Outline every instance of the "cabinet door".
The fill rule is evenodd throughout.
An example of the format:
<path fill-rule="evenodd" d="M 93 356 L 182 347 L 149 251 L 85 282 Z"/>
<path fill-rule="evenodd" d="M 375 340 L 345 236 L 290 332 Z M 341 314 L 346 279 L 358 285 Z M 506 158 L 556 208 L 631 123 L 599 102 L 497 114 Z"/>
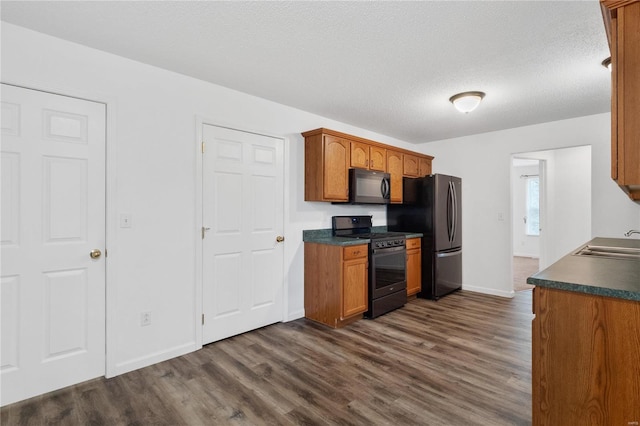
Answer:
<path fill-rule="evenodd" d="M 345 140 L 331 136 L 324 136 L 323 181 L 323 198 L 328 201 L 348 201 L 348 170 L 350 162 L 350 142 Z"/>
<path fill-rule="evenodd" d="M 611 176 L 614 181 L 618 182 L 618 155 L 619 151 L 618 146 L 619 142 L 618 135 L 618 86 L 617 82 L 618 66 L 618 58 L 617 49 L 618 45 L 617 36 L 617 19 L 613 16 L 611 19 L 610 48 L 611 52 L 611 64 L 612 68 L 611 77 L 611 88 L 612 92 L 611 99 L 611 117 L 612 121 L 611 130 Z"/>
<path fill-rule="evenodd" d="M 418 177 L 419 168 L 419 164 L 418 157 L 414 155 L 404 154 L 403 163 L 403 175 L 410 177 Z"/>
<path fill-rule="evenodd" d="M 369 145 L 357 142 L 350 142 L 351 151 L 351 155 L 350 164 L 352 168 L 361 168 L 365 169 L 369 168 Z"/>
<path fill-rule="evenodd" d="M 613 70 L 616 75 L 617 103 L 617 161 L 618 165 L 617 176 L 618 183 L 625 186 L 632 194 L 633 199 L 640 200 L 640 140 L 640 87 L 640 31 L 640 1 L 623 6 L 617 9 L 617 41 L 617 55 Z"/>
<path fill-rule="evenodd" d="M 391 187 L 390 199 L 391 203 L 402 203 L 403 185 L 403 154 L 399 152 L 387 150 L 387 171 L 390 175 Z"/>
<path fill-rule="evenodd" d="M 535 312 L 532 333 L 532 355 L 533 425 L 582 425 L 591 424 L 614 425 L 635 425 L 640 418 L 640 346 L 637 341 L 640 336 L 640 302 L 540 287 L 536 287 L 534 306 Z"/>
<path fill-rule="evenodd" d="M 343 266 L 343 281 L 341 311 L 341 320 L 357 314 L 362 314 L 367 310 L 368 306 L 367 298 L 368 294 L 368 261 L 367 257 L 344 261 Z"/>
<path fill-rule="evenodd" d="M 375 146 L 370 146 L 369 165 L 369 169 L 373 170 L 386 172 L 387 157 L 386 156 L 386 150 L 387 149 Z"/>
<path fill-rule="evenodd" d="M 407 251 L 407 294 L 408 296 L 416 294 L 421 291 L 421 249 Z"/>
<path fill-rule="evenodd" d="M 427 158 L 420 157 L 419 160 L 419 176 L 422 177 L 430 175 L 432 173 L 431 160 Z"/>
<path fill-rule="evenodd" d="M 407 295 L 414 295 L 421 291 L 421 242 L 420 238 L 413 238 L 411 239 L 407 239 L 406 243 L 407 251 Z"/>
<path fill-rule="evenodd" d="M 612 121 L 611 134 L 611 176 L 633 200 L 640 200 L 640 122 L 637 118 L 640 114 L 640 77 L 640 63 L 637 59 L 640 55 L 640 2 L 621 2 L 606 1 L 606 7 L 615 7 L 610 18 L 609 36 L 611 51 L 612 77 L 611 117 Z M 605 24 L 609 17 L 605 16 Z"/>

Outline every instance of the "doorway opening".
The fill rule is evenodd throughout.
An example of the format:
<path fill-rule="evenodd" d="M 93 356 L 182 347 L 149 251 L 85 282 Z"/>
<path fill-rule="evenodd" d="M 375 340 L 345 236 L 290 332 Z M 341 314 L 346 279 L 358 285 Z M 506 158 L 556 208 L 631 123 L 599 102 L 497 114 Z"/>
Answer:
<path fill-rule="evenodd" d="M 544 160 L 528 158 L 514 157 L 512 161 L 513 176 L 512 189 L 512 216 L 513 256 L 513 290 L 518 291 L 530 289 L 534 286 L 526 284 L 526 278 L 539 271 L 540 245 L 540 188 L 541 174 L 540 169 L 543 164 Z"/>
<path fill-rule="evenodd" d="M 591 146 L 579 146 L 575 147 L 513 154 L 511 160 L 512 256 L 512 267 L 513 287 L 515 291 L 533 288 L 526 284 L 526 278 L 547 267 L 578 246 L 591 238 Z"/>

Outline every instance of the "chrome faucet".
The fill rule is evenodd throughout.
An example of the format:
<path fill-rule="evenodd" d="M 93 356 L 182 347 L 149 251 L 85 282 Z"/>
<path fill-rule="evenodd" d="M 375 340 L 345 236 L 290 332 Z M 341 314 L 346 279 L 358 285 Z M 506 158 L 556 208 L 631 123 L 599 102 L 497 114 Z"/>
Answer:
<path fill-rule="evenodd" d="M 624 234 L 625 237 L 629 237 L 633 234 L 640 234 L 640 231 L 638 230 L 630 230 Z"/>

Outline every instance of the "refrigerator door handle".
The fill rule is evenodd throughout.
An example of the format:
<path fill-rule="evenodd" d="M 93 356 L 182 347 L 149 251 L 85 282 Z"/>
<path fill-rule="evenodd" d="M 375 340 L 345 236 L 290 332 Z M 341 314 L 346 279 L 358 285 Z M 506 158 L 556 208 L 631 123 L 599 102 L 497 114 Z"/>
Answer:
<path fill-rule="evenodd" d="M 454 219 L 455 210 L 454 203 L 454 195 L 453 190 L 452 183 L 453 182 L 449 181 L 448 195 L 447 204 L 447 216 L 448 232 L 449 242 L 452 243 L 454 238 L 454 228 L 455 224 Z"/>
<path fill-rule="evenodd" d="M 459 251 L 440 253 L 436 253 L 436 257 L 440 258 L 444 258 L 449 257 L 460 255 L 462 254 L 462 252 L 461 250 L 457 250 Z"/>
<path fill-rule="evenodd" d="M 454 182 L 451 182 L 452 192 L 453 207 L 452 208 L 453 213 L 452 228 L 453 232 L 452 233 L 452 242 L 455 241 L 456 236 L 457 232 L 457 223 L 458 219 L 457 214 L 457 208 L 458 204 L 456 187 Z"/>

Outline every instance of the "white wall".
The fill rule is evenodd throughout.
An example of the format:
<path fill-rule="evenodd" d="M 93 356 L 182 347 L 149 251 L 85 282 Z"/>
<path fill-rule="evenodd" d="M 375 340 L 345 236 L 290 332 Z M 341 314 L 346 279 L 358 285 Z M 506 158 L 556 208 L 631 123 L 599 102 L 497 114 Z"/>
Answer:
<path fill-rule="evenodd" d="M 436 156 L 434 170 L 463 177 L 464 277 L 464 287 L 507 296 L 511 288 L 508 262 L 511 252 L 509 192 L 510 153 L 557 146 L 594 144 L 594 169 L 594 235 L 616 235 L 640 224 L 640 210 L 607 178 L 609 114 L 415 146 L 398 140 L 214 85 L 40 34 L 2 22 L 2 81 L 108 103 L 108 178 L 111 194 L 108 203 L 108 362 L 108 375 L 115 375 L 197 349 L 196 329 L 197 323 L 195 254 L 198 249 L 200 223 L 196 223 L 196 117 L 233 127 L 284 136 L 286 164 L 285 262 L 287 286 L 287 320 L 303 315 L 303 260 L 302 229 L 330 228 L 330 217 L 337 214 L 374 214 L 374 225 L 385 225 L 386 217 L 384 207 L 338 206 L 303 201 L 304 159 L 302 131 L 325 127 Z M 133 226 L 129 229 L 118 229 L 117 215 L 122 212 L 131 213 Z M 141 311 L 153 311 L 153 325 L 143 328 L 138 325 Z M 504 221 L 496 221 L 497 212 L 504 215 Z"/>
<path fill-rule="evenodd" d="M 196 119 L 202 116 L 209 122 L 285 137 L 286 212 L 285 217 L 285 274 L 288 288 L 286 320 L 303 316 L 303 229 L 331 228 L 331 216 L 339 214 L 373 214 L 375 225 L 385 225 L 386 215 L 384 207 L 336 206 L 326 203 L 304 202 L 304 143 L 300 132 L 325 127 L 405 148 L 413 147 L 404 142 L 215 85 L 51 37 L 2 22 L 2 82 L 100 101 L 108 103 L 108 179 L 112 196 L 108 201 L 107 307 L 108 311 L 108 375 L 115 375 L 197 349 L 200 343 L 196 337 L 197 320 L 201 308 L 196 305 L 196 280 L 195 259 L 198 248 L 200 223 L 196 223 L 196 163 L 198 159 Z M 117 216 L 121 213 L 132 214 L 132 229 L 119 229 Z M 143 328 L 138 325 L 142 311 L 152 311 L 152 325 Z"/>
<path fill-rule="evenodd" d="M 591 238 L 592 221 L 591 188 L 591 146 L 583 146 L 552 151 L 553 159 L 553 181 L 548 180 L 547 185 L 553 187 L 552 199 L 548 201 L 552 206 L 553 216 L 546 221 L 552 223 L 552 234 L 548 236 L 548 250 L 547 265 L 540 265 L 544 267 L 553 263 Z M 547 162 L 548 168 L 551 163 Z"/>
<path fill-rule="evenodd" d="M 590 237 L 605 236 L 622 238 L 625 231 L 640 227 L 640 205 L 631 201 L 610 178 L 610 114 L 607 113 L 476 135 L 428 143 L 421 146 L 422 151 L 438 158 L 433 165 L 434 172 L 452 174 L 462 177 L 463 187 L 463 289 L 467 289 L 506 296 L 512 295 L 511 273 L 512 233 L 511 227 L 510 180 L 511 154 L 587 145 L 591 147 L 591 190 L 587 184 L 575 196 L 592 197 Z M 564 217 L 561 209 L 552 213 L 562 220 L 572 220 Z M 569 250 L 564 246 L 558 251 Z"/>

